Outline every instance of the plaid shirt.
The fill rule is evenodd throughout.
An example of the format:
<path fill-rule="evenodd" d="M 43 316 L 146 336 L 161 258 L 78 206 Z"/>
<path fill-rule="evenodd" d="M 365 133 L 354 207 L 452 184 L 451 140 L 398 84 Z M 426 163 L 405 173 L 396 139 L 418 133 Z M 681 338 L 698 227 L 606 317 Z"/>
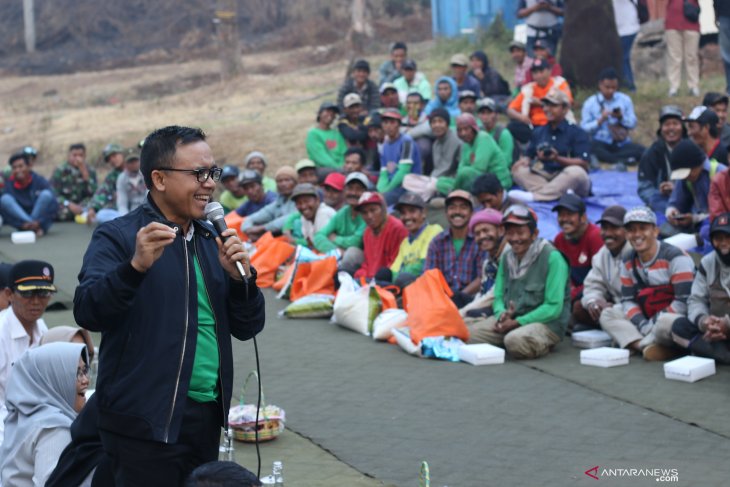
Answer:
<path fill-rule="evenodd" d="M 424 270 L 436 268 L 440 269 L 453 292 L 460 291 L 480 275 L 484 253 L 479 248 L 473 236 L 468 235 L 458 256 L 455 252 L 453 241 L 450 231 L 447 229 L 435 237 L 429 246 L 425 264 Z"/>

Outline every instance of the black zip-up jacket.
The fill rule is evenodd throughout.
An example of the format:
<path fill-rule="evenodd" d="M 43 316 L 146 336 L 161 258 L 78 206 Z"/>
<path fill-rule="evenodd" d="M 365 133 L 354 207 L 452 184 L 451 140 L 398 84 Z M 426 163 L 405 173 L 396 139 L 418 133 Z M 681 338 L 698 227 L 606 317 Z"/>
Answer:
<path fill-rule="evenodd" d="M 89 330 L 102 332 L 96 393 L 99 407 L 99 428 L 134 438 L 171 443 L 176 442 L 179 434 L 196 351 L 198 299 L 193 253 L 197 254 L 215 319 L 219 356 L 219 401 L 221 405 L 221 425 L 226 421 L 231 399 L 233 376 L 231 335 L 240 340 L 250 339 L 263 329 L 265 317 L 264 298 L 252 278 L 247 288 L 242 282 L 231 279 L 220 264 L 214 232 L 207 222 L 194 221 L 194 237 L 187 243 L 181 227 L 164 219 L 149 195 L 147 202 L 128 214 L 97 227 L 84 257 L 74 298 L 74 316 L 78 324 Z M 154 221 L 165 223 L 179 234 L 146 273 L 139 273 L 131 265 L 138 229 Z"/>

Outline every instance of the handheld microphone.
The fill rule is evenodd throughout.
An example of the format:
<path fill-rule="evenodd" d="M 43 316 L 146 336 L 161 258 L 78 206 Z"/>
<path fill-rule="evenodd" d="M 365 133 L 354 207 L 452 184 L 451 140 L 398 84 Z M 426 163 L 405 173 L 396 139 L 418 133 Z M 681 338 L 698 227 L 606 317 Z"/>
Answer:
<path fill-rule="evenodd" d="M 209 202 L 205 208 L 205 214 L 208 221 L 212 224 L 224 243 L 229 237 L 223 237 L 221 234 L 228 228 L 224 218 L 224 210 L 221 204 L 217 202 Z M 246 272 L 240 261 L 236 261 L 235 264 L 238 271 L 242 278 L 247 281 L 249 276 Z"/>

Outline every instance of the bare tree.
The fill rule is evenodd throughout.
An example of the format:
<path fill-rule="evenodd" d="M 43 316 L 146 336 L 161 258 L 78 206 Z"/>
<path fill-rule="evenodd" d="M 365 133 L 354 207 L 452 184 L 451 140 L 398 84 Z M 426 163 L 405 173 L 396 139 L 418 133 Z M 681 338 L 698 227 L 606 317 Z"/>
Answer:
<path fill-rule="evenodd" d="M 367 46 L 374 36 L 374 30 L 371 21 L 372 16 L 370 10 L 367 0 L 352 0 L 351 9 L 351 27 L 348 32 L 347 36 L 348 44 L 348 57 L 351 58 L 345 73 L 345 79 L 348 78 L 356 58 L 364 53 Z"/>
<path fill-rule="evenodd" d="M 34 0 L 23 0 L 24 33 L 25 40 L 26 52 L 31 53 L 35 52 L 35 44 L 36 40 L 35 33 L 34 6 Z"/>
<path fill-rule="evenodd" d="M 224 80 L 234 78 L 243 72 L 243 66 L 239 41 L 237 6 L 237 0 L 217 0 L 217 6 L 215 14 L 215 20 L 219 46 L 219 55 L 221 63 L 221 73 Z"/>

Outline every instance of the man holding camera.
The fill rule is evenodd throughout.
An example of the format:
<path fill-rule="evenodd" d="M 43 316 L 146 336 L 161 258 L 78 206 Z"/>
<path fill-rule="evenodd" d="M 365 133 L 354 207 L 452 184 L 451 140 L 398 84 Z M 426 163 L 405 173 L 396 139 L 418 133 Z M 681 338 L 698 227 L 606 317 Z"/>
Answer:
<path fill-rule="evenodd" d="M 620 163 L 633 165 L 638 163 L 645 149 L 642 145 L 631 142 L 630 131 L 636 127 L 637 120 L 631 98 L 627 95 L 618 91 L 619 85 L 619 76 L 613 67 L 602 70 L 599 76 L 598 92 L 587 99 L 582 108 L 581 127 L 592 136 L 591 150 L 599 161 L 610 163 Z"/>
<path fill-rule="evenodd" d="M 556 200 L 570 190 L 582 197 L 588 196 L 590 189 L 590 181 L 588 174 L 590 155 L 590 145 L 588 134 L 578 126 L 567 121 L 566 117 L 570 109 L 570 99 L 566 93 L 558 89 L 554 89 L 541 99 L 542 106 L 548 121 L 547 125 L 536 127 L 526 152 L 527 157 L 522 157 L 512 167 L 513 180 L 528 191 L 515 190 L 509 191 L 509 197 L 513 202 L 549 201 Z"/>

